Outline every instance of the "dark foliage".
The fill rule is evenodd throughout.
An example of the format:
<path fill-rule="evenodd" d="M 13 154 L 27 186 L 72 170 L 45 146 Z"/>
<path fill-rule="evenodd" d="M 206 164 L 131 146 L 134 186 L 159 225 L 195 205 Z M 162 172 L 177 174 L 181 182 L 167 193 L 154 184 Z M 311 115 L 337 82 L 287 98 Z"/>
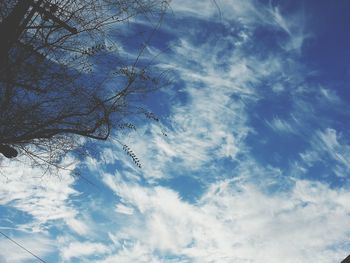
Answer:
<path fill-rule="evenodd" d="M 109 28 L 118 26 L 136 16 L 140 16 L 160 22 L 169 2 L 160 0 L 63 0 L 24 0 L 20 1 L 0 0 L 0 57 L 0 151 L 6 158 L 14 158 L 19 153 L 30 158 L 34 164 L 47 165 L 58 165 L 64 155 L 81 145 L 81 137 L 98 140 L 105 140 L 112 134 L 118 134 L 118 130 L 135 130 L 136 126 L 132 122 L 135 115 L 143 115 L 152 120 L 158 120 L 154 114 L 144 109 L 140 104 L 144 95 L 164 85 L 164 74 L 139 65 L 139 55 L 132 62 L 117 56 L 118 46 L 107 34 Z M 137 166 L 141 167 L 140 162 L 128 146 L 121 143 L 125 151 L 133 160 Z M 102 72 L 98 68 L 111 69 Z"/>

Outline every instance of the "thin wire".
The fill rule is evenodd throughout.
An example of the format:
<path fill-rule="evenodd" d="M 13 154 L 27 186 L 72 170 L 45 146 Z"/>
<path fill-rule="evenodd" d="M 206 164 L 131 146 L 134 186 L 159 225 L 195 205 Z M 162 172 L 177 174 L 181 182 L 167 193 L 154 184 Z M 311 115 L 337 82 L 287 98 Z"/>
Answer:
<path fill-rule="evenodd" d="M 1 236 L 2 235 L 9 240 L 24 250 L 36 258 L 40 261 L 44 263 L 48 263 L 42 259 L 27 249 L 18 243 L 14 240 L 12 239 L 1 231 L 0 232 Z"/>
<path fill-rule="evenodd" d="M 220 19 L 222 19 L 222 14 L 221 9 L 218 4 L 216 0 L 213 0 L 213 2 L 215 5 L 218 11 Z"/>

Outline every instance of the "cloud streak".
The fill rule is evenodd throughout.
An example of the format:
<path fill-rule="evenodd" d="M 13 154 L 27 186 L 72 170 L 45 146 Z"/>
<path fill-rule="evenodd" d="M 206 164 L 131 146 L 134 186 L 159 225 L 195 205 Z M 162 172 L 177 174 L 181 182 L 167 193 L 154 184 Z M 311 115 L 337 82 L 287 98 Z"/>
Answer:
<path fill-rule="evenodd" d="M 176 192 L 163 187 L 156 187 L 150 188 L 117 182 L 110 176 L 106 176 L 106 182 L 127 205 L 132 207 L 138 212 L 128 216 L 133 224 L 128 224 L 113 234 L 115 243 L 120 244 L 128 243 L 126 247 L 122 246 L 104 262 L 111 262 L 113 257 L 116 261 L 122 254 L 126 261 L 130 263 L 136 250 L 145 257 L 163 258 L 167 255 L 172 255 L 184 259 L 178 262 L 298 262 L 315 260 L 322 262 L 336 261 L 343 257 L 347 252 L 344 246 L 347 242 L 350 207 L 346 201 L 350 196 L 348 189 L 332 190 L 325 184 L 304 180 L 295 180 L 292 191 L 273 195 L 265 193 L 255 185 L 238 179 L 219 181 L 211 186 L 196 204 L 190 204 L 182 200 Z"/>

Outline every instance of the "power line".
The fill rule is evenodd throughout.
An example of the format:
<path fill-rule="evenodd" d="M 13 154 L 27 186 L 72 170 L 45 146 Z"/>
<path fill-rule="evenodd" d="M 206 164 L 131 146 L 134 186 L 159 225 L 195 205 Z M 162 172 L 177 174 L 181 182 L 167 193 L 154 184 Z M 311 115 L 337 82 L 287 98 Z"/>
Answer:
<path fill-rule="evenodd" d="M 1 236 L 2 235 L 9 240 L 24 250 L 30 254 L 34 257 L 38 259 L 40 261 L 44 263 L 48 263 L 42 259 L 38 256 L 33 253 L 17 242 L 5 234 L 1 231 L 0 232 Z"/>

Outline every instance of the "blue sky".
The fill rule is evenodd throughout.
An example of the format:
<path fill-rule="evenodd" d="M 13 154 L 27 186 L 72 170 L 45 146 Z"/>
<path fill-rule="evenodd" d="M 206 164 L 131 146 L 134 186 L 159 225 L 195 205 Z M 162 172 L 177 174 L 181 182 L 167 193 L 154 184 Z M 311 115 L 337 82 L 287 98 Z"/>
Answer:
<path fill-rule="evenodd" d="M 348 32 L 350 3 L 344 0 L 334 1 L 292 1 L 216 0 L 219 10 L 213 1 L 174 0 L 171 4 L 171 11 L 164 19 L 162 26 L 144 51 L 143 60 L 151 59 L 159 71 L 170 71 L 171 84 L 148 98 L 145 103 L 160 117 L 160 123 L 141 123 L 136 131 L 123 138 L 141 160 L 143 169 L 138 169 L 118 145 L 112 141 L 99 146 L 100 152 L 80 160 L 68 155 L 64 163 L 74 163 L 83 176 L 92 181 L 94 185 L 71 175 L 71 171 L 61 171 L 59 176 L 42 175 L 43 171 L 38 168 L 31 168 L 20 162 L 1 162 L 0 191 L 0 230 L 48 262 L 179 262 L 258 263 L 339 262 L 350 253 L 350 186 L 349 182 L 350 162 L 349 106 L 350 60 L 350 37 Z M 0 236 L 0 262 L 36 262 L 34 257 Z M 129 34 L 151 30 L 150 25 L 141 20 L 135 20 L 122 29 Z M 138 54 L 127 41 L 120 44 L 120 52 L 132 58 Z"/>

